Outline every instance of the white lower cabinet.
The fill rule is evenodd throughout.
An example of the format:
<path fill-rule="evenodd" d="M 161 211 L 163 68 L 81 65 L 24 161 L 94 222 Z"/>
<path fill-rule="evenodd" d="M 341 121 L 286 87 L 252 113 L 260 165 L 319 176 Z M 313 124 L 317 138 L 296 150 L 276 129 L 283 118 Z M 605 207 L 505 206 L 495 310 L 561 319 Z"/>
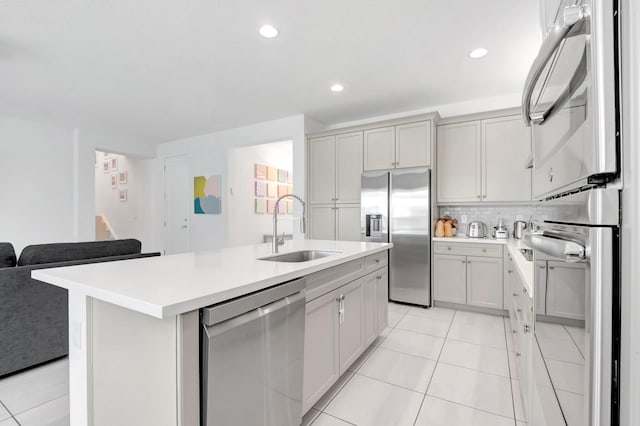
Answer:
<path fill-rule="evenodd" d="M 503 263 L 501 246 L 477 243 L 438 243 L 434 244 L 433 278 L 434 282 L 434 301 L 464 304 L 493 309 L 504 309 L 503 292 Z"/>
<path fill-rule="evenodd" d="M 387 258 L 385 253 L 380 264 L 380 268 L 367 274 L 366 265 L 380 259 L 380 255 L 369 256 L 371 262 L 364 261 L 359 277 L 350 275 L 352 281 L 342 284 L 346 280 L 328 271 L 325 280 L 314 278 L 314 287 L 319 288 L 324 285 L 333 288 L 325 294 L 315 297 L 315 292 L 307 291 L 307 295 L 313 294 L 315 298 L 306 302 L 306 308 L 303 390 L 303 412 L 308 411 L 375 339 L 387 324 L 388 283 Z M 339 287 L 335 288 L 334 282 L 340 282 Z"/>

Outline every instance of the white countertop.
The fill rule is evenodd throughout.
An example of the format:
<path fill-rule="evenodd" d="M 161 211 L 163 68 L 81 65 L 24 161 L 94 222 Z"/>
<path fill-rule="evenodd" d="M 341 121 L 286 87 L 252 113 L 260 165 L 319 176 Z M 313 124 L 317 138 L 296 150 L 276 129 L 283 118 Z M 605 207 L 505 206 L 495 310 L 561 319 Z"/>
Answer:
<path fill-rule="evenodd" d="M 520 251 L 523 248 L 530 248 L 523 240 L 511 238 L 507 239 L 483 238 L 469 238 L 464 235 L 459 237 L 433 237 L 431 241 L 438 242 L 479 243 L 488 244 L 501 244 L 507 247 L 512 258 L 516 270 L 520 275 L 529 295 L 533 295 L 534 279 L 534 261 L 528 261 Z"/>
<path fill-rule="evenodd" d="M 32 272 L 33 278 L 119 306 L 158 318 L 165 318 L 194 310 L 300 277 L 371 254 L 390 249 L 393 244 L 316 240 L 296 240 L 287 242 L 279 248 L 280 254 L 302 250 L 324 250 L 341 252 L 335 255 L 307 262 L 291 263 L 257 260 L 271 255 L 271 244 L 264 244 L 182 254 L 37 270 Z"/>

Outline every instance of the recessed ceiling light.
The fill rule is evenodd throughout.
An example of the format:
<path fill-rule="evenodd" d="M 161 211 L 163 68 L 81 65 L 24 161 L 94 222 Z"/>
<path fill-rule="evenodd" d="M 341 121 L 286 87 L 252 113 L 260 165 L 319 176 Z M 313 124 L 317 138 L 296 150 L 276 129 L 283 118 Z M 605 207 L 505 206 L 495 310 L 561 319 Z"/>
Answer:
<path fill-rule="evenodd" d="M 263 26 L 259 28 L 259 32 L 263 37 L 268 38 L 273 38 L 277 36 L 278 34 L 278 30 L 274 27 L 270 25 L 263 25 Z"/>
<path fill-rule="evenodd" d="M 344 86 L 343 85 L 339 83 L 336 83 L 332 85 L 330 89 L 334 92 L 340 92 L 344 90 Z"/>
<path fill-rule="evenodd" d="M 476 48 L 470 52 L 468 56 L 471 58 L 476 59 L 484 57 L 488 52 L 488 50 L 484 48 Z"/>

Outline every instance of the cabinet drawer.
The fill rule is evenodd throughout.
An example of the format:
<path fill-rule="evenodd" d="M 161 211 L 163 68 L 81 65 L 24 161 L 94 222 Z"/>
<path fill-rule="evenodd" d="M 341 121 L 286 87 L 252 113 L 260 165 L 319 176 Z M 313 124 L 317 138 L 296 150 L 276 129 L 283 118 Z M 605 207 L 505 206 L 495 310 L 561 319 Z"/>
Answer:
<path fill-rule="evenodd" d="M 382 251 L 384 252 L 377 253 L 373 255 L 367 256 L 365 259 L 365 272 L 367 274 L 388 264 L 388 251 Z"/>
<path fill-rule="evenodd" d="M 364 275 L 365 258 L 362 258 L 349 262 L 321 271 L 311 274 L 306 277 L 306 303 L 315 299 Z"/>
<path fill-rule="evenodd" d="M 503 253 L 502 245 L 493 244 L 471 243 L 444 242 L 436 241 L 433 246 L 434 253 L 445 254 L 492 257 L 502 257 Z"/>

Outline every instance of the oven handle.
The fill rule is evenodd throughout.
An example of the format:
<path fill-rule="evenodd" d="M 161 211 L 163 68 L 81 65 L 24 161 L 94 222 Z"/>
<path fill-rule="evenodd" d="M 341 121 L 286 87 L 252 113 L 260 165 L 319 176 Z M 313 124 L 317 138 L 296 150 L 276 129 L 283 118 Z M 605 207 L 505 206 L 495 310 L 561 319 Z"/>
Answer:
<path fill-rule="evenodd" d="M 553 58 L 555 53 L 562 44 L 565 39 L 576 34 L 576 30 L 583 28 L 581 24 L 587 20 L 589 16 L 585 7 L 578 5 L 565 7 L 563 14 L 562 24 L 558 23 L 548 34 L 543 43 L 537 56 L 532 65 L 527 77 L 522 99 L 522 113 L 526 126 L 530 126 L 531 123 L 538 124 L 544 121 L 545 117 L 552 111 L 557 102 L 542 114 L 531 115 L 531 99 L 535 86 L 548 62 Z"/>
<path fill-rule="evenodd" d="M 530 233 L 526 235 L 526 241 L 534 250 L 539 251 L 550 256 L 563 259 L 568 263 L 575 263 L 586 259 L 586 248 L 582 245 L 573 241 L 566 240 L 544 236 L 539 234 Z"/>

